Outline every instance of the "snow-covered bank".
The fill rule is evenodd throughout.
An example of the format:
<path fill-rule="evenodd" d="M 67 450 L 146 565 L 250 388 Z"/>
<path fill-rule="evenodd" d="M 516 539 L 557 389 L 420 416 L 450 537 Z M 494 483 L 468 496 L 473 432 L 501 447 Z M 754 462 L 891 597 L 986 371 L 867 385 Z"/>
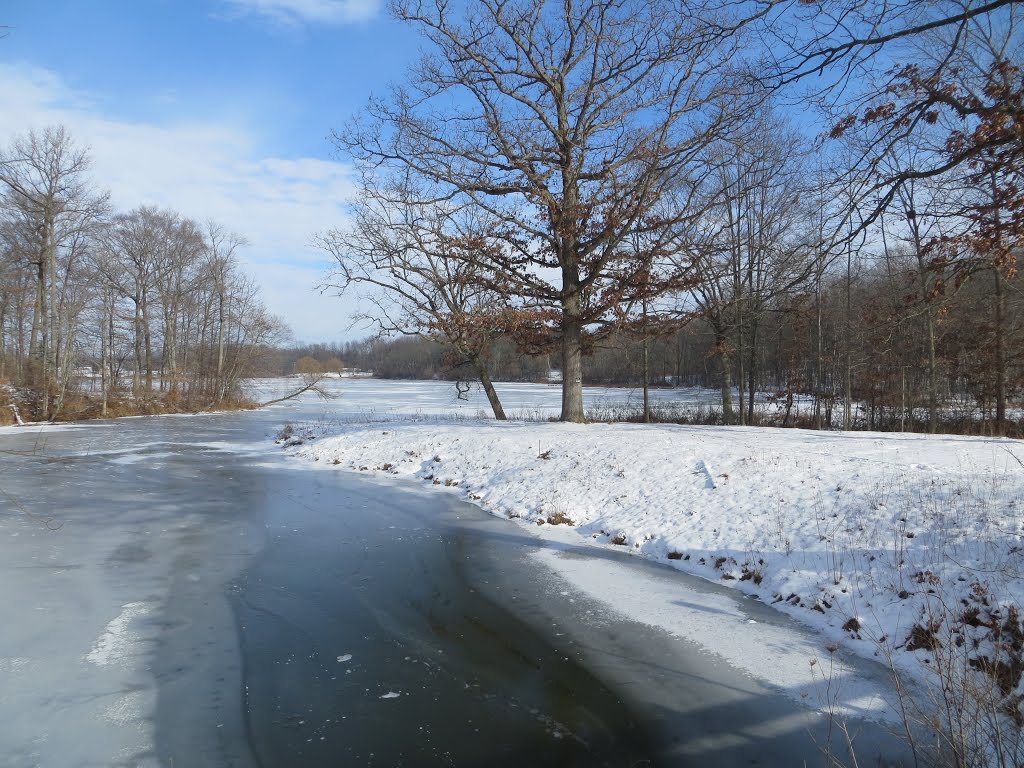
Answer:
<path fill-rule="evenodd" d="M 838 643 L 866 656 L 891 657 L 897 668 L 919 675 L 936 643 L 970 643 L 975 657 L 1006 670 L 1007 695 L 1024 691 L 1011 647 L 997 637 L 1004 627 L 1020 626 L 1019 608 L 1024 588 L 1024 443 L 983 438 L 660 425 L 442 422 L 340 423 L 298 428 L 288 450 L 324 464 L 415 478 L 463 495 L 497 515 L 591 545 L 629 551 L 750 593 L 822 631 L 822 647 Z"/>

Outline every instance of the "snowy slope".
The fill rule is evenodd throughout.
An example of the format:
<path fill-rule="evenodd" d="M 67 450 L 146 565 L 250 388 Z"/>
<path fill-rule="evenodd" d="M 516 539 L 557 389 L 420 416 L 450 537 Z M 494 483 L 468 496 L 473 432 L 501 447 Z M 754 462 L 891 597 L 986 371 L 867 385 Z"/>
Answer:
<path fill-rule="evenodd" d="M 985 438 L 662 425 L 462 422 L 339 424 L 300 427 L 287 449 L 306 458 L 348 469 L 410 477 L 461 494 L 495 514 L 600 547 L 626 550 L 750 593 L 822 631 L 827 639 L 867 656 L 890 657 L 897 668 L 916 674 L 928 663 L 928 638 L 947 638 L 964 631 L 964 615 L 976 619 L 966 630 L 977 642 L 977 654 L 999 655 L 986 631 L 1022 603 L 1024 587 L 1024 446 L 1018 441 Z"/>

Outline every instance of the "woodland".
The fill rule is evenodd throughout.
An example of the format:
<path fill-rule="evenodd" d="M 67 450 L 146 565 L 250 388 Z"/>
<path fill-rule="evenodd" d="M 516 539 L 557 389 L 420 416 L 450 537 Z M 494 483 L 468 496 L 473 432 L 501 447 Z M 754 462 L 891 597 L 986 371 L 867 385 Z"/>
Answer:
<path fill-rule="evenodd" d="M 504 416 L 493 380 L 544 380 L 558 370 L 564 421 L 583 421 L 582 384 L 701 385 L 721 391 L 720 423 L 757 423 L 756 398 L 813 399 L 809 426 L 1021 434 L 1024 385 L 1024 284 L 1017 267 L 1024 217 L 1020 0 L 482 0 L 460 8 L 441 0 L 394 0 L 392 15 L 420 32 L 424 54 L 387 93 L 377 94 L 330 137 L 336 156 L 352 165 L 357 192 L 344 222 L 326 222 L 314 241 L 334 264 L 319 289 L 357 295 L 375 338 L 309 350 L 321 366 L 333 358 L 382 376 L 475 378 L 487 393 L 497 419 Z M 87 155 L 65 128 L 29 128 L 0 151 L 0 419 L 50 419 L 206 407 L 238 400 L 245 376 L 291 372 L 302 351 L 288 348 L 285 322 L 269 313 L 240 264 L 245 236 L 159 208 L 113 211 Z"/>
<path fill-rule="evenodd" d="M 143 205 L 128 212 L 115 212 L 100 184 L 90 176 L 90 158 L 63 126 L 25 132 L 0 151 L 0 423 L 74 419 L 225 407 L 246 403 L 239 387 L 269 345 L 282 343 L 288 336 L 287 326 L 264 307 L 256 284 L 243 272 L 239 252 L 246 239 L 211 221 L 201 223 L 173 211 Z"/>
<path fill-rule="evenodd" d="M 549 367 L 508 364 L 510 343 L 520 354 L 543 354 L 562 377 L 562 421 L 584 421 L 581 386 L 589 382 L 700 383 L 721 388 L 721 422 L 751 423 L 756 392 L 815 398 L 814 424 L 1020 432 L 1020 413 L 1011 406 L 1022 389 L 1022 284 L 1017 268 L 1021 231 L 1022 91 L 1019 1 L 901 0 L 772 1 L 484 0 L 459 11 L 446 2 L 396 1 L 392 12 L 421 32 L 426 52 L 405 79 L 332 134 L 338 154 L 356 164 L 361 187 L 349 222 L 319 236 L 337 266 L 321 287 L 361 295 L 366 319 L 385 336 L 418 336 L 445 348 L 432 362 L 425 346 L 393 339 L 373 370 L 425 374 L 470 366 L 502 418 L 492 379 Z"/>

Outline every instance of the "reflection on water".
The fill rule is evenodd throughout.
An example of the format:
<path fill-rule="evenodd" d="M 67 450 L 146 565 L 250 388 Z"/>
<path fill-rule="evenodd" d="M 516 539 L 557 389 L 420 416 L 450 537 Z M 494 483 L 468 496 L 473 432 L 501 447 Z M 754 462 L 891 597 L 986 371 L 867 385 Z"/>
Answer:
<path fill-rule="evenodd" d="M 626 708 L 565 649 L 556 649 L 536 631 L 476 590 L 462 553 L 472 545 L 440 503 L 429 509 L 408 509 L 381 487 L 370 496 L 344 493 L 330 502 L 336 514 L 326 518 L 316 513 L 316 486 L 296 499 L 300 503 L 259 561 L 243 575 L 233 599 L 241 631 L 247 709 L 253 750 L 264 765 L 286 765 L 297 758 L 307 765 L 570 766 L 629 765 L 653 756 L 653 747 Z M 321 486 L 321 501 L 331 485 Z"/>
<path fill-rule="evenodd" d="M 819 758 L 817 743 L 801 730 L 798 709 L 726 669 L 705 670 L 705 660 L 648 627 L 609 617 L 600 626 L 582 618 L 584 599 L 549 590 L 553 574 L 527 555 L 537 543 L 447 494 L 417 493 L 284 458 L 271 440 L 284 422 L 324 418 L 325 403 L 306 397 L 257 412 L 131 419 L 74 426 L 0 432 L 4 492 L 63 523 L 52 535 L 33 521 L 16 530 L 19 512 L 7 504 L 2 554 L 6 591 L 0 591 L 0 647 L 33 675 L 0 673 L 0 765 L 66 765 L 72 753 L 84 764 L 113 764 L 112 755 L 140 756 L 130 764 L 190 766 L 411 766 L 716 765 L 787 764 L 786 757 Z M 454 404 L 475 414 L 481 400 L 458 404 L 448 383 L 345 381 L 335 383 L 342 396 L 325 407 L 341 414 L 441 412 Z M 558 408 L 557 387 L 502 386 L 510 410 Z M 83 658 L 110 626 L 131 633 L 131 648 L 108 667 Z M 140 604 L 148 611 L 119 620 L 128 606 Z M 111 720 L 108 711 L 132 712 Z M 785 732 L 768 724 L 786 721 Z"/>

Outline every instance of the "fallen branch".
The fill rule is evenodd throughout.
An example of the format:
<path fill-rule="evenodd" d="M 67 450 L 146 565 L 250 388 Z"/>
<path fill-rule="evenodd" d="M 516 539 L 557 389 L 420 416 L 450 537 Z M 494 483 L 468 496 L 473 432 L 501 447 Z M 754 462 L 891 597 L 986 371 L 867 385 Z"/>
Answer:
<path fill-rule="evenodd" d="M 26 508 L 20 501 L 5 490 L 4 488 L 0 487 L 0 493 L 14 509 L 20 512 L 29 518 L 43 525 L 50 531 L 59 531 L 64 525 L 64 521 L 60 520 L 57 516 L 46 516 L 35 513 Z"/>
<path fill-rule="evenodd" d="M 259 407 L 263 407 L 293 399 L 307 392 L 315 392 L 321 399 L 328 400 L 336 398 L 336 394 L 325 389 L 321 385 L 326 377 L 324 374 L 303 374 L 304 386 L 282 397 L 276 398 L 259 404 Z"/>

